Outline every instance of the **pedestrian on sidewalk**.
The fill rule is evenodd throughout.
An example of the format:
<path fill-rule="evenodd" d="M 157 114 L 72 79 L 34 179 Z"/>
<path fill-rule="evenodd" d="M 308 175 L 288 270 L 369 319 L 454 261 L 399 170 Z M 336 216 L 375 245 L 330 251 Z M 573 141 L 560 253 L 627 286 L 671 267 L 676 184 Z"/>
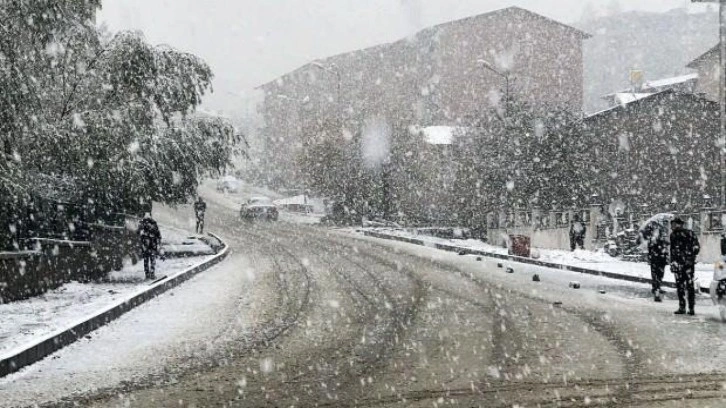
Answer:
<path fill-rule="evenodd" d="M 662 292 L 661 287 L 666 265 L 668 264 L 669 245 L 667 241 L 668 236 L 666 225 L 653 223 L 645 227 L 642 231 L 642 237 L 647 242 L 648 256 L 648 260 L 651 270 L 651 276 L 652 292 L 654 296 L 654 302 L 662 302 Z"/>
<path fill-rule="evenodd" d="M 198 196 L 197 200 L 194 204 L 194 209 L 196 217 L 196 232 L 199 234 L 203 234 L 205 213 L 207 205 L 203 200 L 201 196 Z"/>
<path fill-rule="evenodd" d="M 139 223 L 137 234 L 139 236 L 141 248 L 142 256 L 144 260 L 144 269 L 146 279 L 155 279 L 155 270 L 156 256 L 158 255 L 161 241 L 161 234 L 157 222 L 152 218 L 150 213 L 146 213 L 143 218 Z"/>
<path fill-rule="evenodd" d="M 696 257 L 700 251 L 700 244 L 695 234 L 690 230 L 684 229 L 684 222 L 681 218 L 677 217 L 671 221 L 672 232 L 670 236 L 670 247 L 671 271 L 675 277 L 678 297 L 679 301 L 679 308 L 674 314 L 686 314 L 686 295 L 687 293 L 688 315 L 695 315 L 695 295 L 694 278 Z"/>
<path fill-rule="evenodd" d="M 584 244 L 586 233 L 586 227 L 584 223 L 580 219 L 579 215 L 575 215 L 571 224 L 569 233 L 570 237 L 570 243 L 571 251 L 575 250 L 577 246 L 584 250 Z"/>

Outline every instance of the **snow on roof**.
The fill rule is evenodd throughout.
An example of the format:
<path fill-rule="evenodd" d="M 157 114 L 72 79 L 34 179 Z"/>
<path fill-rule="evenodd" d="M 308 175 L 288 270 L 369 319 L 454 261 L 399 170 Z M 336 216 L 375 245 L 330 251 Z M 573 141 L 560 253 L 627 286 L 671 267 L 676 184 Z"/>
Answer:
<path fill-rule="evenodd" d="M 617 100 L 622 94 L 637 95 L 641 94 L 644 95 L 649 95 L 659 91 L 665 90 L 687 82 L 697 80 L 699 75 L 695 73 L 684 75 L 666 78 L 645 82 L 642 86 L 642 90 L 647 92 L 634 93 L 630 90 L 622 90 L 612 93 L 604 95 L 604 98 L 608 98 L 612 97 Z M 628 103 L 642 98 L 637 98 L 624 102 Z M 618 101 L 619 103 L 623 103 L 623 102 Z"/>
<path fill-rule="evenodd" d="M 666 89 L 666 90 L 646 95 L 632 102 L 632 104 L 637 104 L 644 103 L 647 101 L 652 101 L 664 97 L 668 97 L 672 102 L 677 98 L 689 98 L 695 101 L 699 101 L 708 104 L 717 105 L 719 102 L 714 102 L 692 93 L 684 92 L 678 92 L 671 89 Z M 583 119 L 585 120 L 594 118 L 603 114 L 617 110 L 627 109 L 630 104 L 619 104 L 600 111 L 585 115 Z"/>
<path fill-rule="evenodd" d="M 615 100 L 618 104 L 623 105 L 645 98 L 653 94 L 651 93 L 616 93 L 614 96 Z"/>
<path fill-rule="evenodd" d="M 644 88 L 656 88 L 676 85 L 693 80 L 698 79 L 698 73 L 693 73 L 691 74 L 683 75 L 669 78 L 659 79 L 661 80 L 648 81 L 644 84 Z"/>
<path fill-rule="evenodd" d="M 409 130 L 413 133 L 417 133 L 423 136 L 426 143 L 433 145 L 450 145 L 453 143 L 455 136 L 462 130 L 459 127 L 443 126 L 414 127 Z"/>

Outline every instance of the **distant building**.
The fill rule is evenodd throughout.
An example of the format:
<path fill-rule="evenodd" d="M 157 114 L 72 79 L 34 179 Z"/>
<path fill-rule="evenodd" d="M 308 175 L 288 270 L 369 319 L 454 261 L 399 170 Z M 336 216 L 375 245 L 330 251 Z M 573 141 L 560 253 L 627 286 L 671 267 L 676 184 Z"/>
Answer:
<path fill-rule="evenodd" d="M 463 125 L 495 106 L 506 94 L 534 106 L 546 109 L 563 108 L 581 113 L 583 104 L 583 41 L 591 36 L 584 32 L 521 8 L 512 7 L 427 28 L 409 38 L 312 62 L 259 87 L 266 95 L 261 108 L 269 150 L 273 150 L 288 161 L 306 126 L 313 122 L 333 121 L 354 124 L 372 116 L 410 124 L 432 125 L 441 123 Z"/>
<path fill-rule="evenodd" d="M 697 71 L 699 78 L 698 84 L 696 92 L 702 94 L 708 99 L 714 101 L 719 101 L 720 69 L 720 47 L 718 44 L 688 64 L 687 67 Z"/>
<path fill-rule="evenodd" d="M 582 122 L 581 127 L 585 140 L 589 140 L 593 159 L 589 166 L 596 170 L 592 177 L 593 192 L 607 202 L 617 198 L 632 207 L 646 205 L 653 209 L 663 209 L 673 206 L 677 209 L 697 208 L 702 202 L 704 195 L 718 196 L 719 172 L 719 150 L 716 146 L 718 135 L 718 104 L 697 95 L 664 91 L 627 104 L 618 106 L 587 117 Z"/>

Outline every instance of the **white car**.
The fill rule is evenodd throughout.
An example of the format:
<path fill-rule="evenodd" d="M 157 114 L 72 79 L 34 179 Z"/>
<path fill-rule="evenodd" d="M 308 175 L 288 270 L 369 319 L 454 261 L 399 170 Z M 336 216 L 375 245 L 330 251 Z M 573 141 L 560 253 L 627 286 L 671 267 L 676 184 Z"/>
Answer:
<path fill-rule="evenodd" d="M 718 306 L 721 317 L 724 322 L 726 322 L 726 257 L 721 257 L 714 265 L 714 273 L 709 292 L 714 305 Z"/>
<path fill-rule="evenodd" d="M 262 196 L 250 198 L 246 204 L 242 205 L 240 212 L 240 216 L 243 220 L 248 221 L 258 220 L 277 221 L 279 214 L 277 207 L 270 198 Z"/>
<path fill-rule="evenodd" d="M 216 187 L 217 191 L 227 193 L 238 193 L 240 189 L 240 184 L 239 180 L 232 176 L 226 176 L 219 179 Z"/>

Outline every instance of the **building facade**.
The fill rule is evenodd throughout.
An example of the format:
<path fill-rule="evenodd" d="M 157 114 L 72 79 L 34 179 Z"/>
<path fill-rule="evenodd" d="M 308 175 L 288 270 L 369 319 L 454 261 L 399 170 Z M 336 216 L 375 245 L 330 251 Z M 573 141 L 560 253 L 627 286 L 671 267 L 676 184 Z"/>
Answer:
<path fill-rule="evenodd" d="M 396 42 L 338 55 L 308 64 L 260 87 L 266 97 L 260 108 L 265 124 L 264 134 L 269 148 L 289 161 L 310 123 L 333 122 L 352 127 L 370 117 L 425 126 L 436 125 L 463 126 L 485 112 L 501 106 L 502 99 L 508 97 L 545 109 L 567 109 L 581 113 L 583 102 L 583 41 L 590 36 L 581 31 L 521 8 L 512 7 L 427 28 L 411 37 Z"/>
<path fill-rule="evenodd" d="M 720 52 L 719 45 L 717 45 L 700 56 L 687 65 L 687 67 L 696 70 L 698 74 L 698 82 L 696 92 L 702 95 L 712 101 L 719 101 L 720 69 Z"/>
<path fill-rule="evenodd" d="M 590 145 L 592 160 L 587 164 L 596 170 L 588 177 L 593 193 L 598 195 L 606 204 L 617 200 L 621 201 L 633 211 L 644 208 L 657 212 L 666 210 L 687 211 L 703 206 L 704 196 L 717 197 L 719 185 L 719 150 L 716 146 L 718 138 L 718 104 L 698 95 L 665 91 L 589 116 L 583 120 L 580 130 Z"/>

